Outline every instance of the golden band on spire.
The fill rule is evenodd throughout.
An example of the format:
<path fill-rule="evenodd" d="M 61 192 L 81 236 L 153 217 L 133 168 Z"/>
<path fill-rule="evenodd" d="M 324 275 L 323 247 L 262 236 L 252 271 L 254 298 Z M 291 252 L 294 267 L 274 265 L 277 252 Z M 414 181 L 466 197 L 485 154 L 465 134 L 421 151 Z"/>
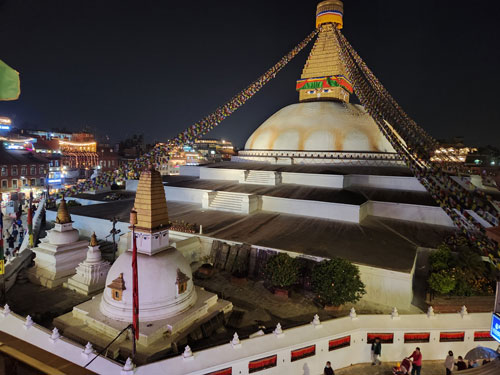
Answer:
<path fill-rule="evenodd" d="M 338 29 L 343 29 L 343 2 L 339 0 L 327 0 L 319 3 L 317 7 L 316 18 L 316 28 L 320 27 L 322 24 L 331 23 L 336 24 Z"/>

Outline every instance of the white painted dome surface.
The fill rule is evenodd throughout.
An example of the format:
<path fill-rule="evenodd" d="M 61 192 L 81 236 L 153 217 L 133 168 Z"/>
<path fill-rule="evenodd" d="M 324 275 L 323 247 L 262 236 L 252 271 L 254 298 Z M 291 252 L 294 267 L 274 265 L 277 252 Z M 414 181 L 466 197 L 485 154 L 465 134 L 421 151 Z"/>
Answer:
<path fill-rule="evenodd" d="M 138 253 L 139 307 L 139 321 L 151 321 L 165 319 L 178 314 L 188 309 L 195 303 L 197 298 L 193 283 L 190 265 L 181 253 L 173 247 L 152 256 Z M 132 255 L 132 251 L 125 251 L 114 263 L 108 273 L 100 307 L 100 311 L 105 315 L 116 320 L 132 322 L 133 304 Z M 122 272 L 126 289 L 122 293 L 122 301 L 117 301 L 112 298 L 111 289 L 107 286 L 118 277 Z M 178 269 L 189 278 L 185 292 L 179 295 L 178 291 L 177 280 Z"/>
<path fill-rule="evenodd" d="M 59 231 L 55 229 L 52 229 L 47 232 L 47 236 L 49 243 L 56 245 L 63 245 L 73 243 L 79 241 L 79 231 L 73 228 L 71 229 L 67 229 L 63 231 Z"/>
<path fill-rule="evenodd" d="M 244 150 L 312 151 L 346 151 L 369 152 L 385 152 L 394 153 L 395 151 L 380 131 L 371 116 L 359 105 L 329 101 L 322 101 L 318 102 L 305 102 L 290 105 L 281 109 L 264 122 L 248 139 Z"/>

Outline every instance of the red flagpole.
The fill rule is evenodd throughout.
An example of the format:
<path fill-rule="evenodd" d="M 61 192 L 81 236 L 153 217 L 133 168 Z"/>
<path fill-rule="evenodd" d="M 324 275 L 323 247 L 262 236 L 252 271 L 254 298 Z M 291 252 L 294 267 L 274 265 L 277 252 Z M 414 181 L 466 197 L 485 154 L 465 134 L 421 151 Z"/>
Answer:
<path fill-rule="evenodd" d="M 132 259 L 133 281 L 133 355 L 132 355 L 135 360 L 136 348 L 136 342 L 139 338 L 139 304 L 138 281 L 137 256 L 137 246 L 135 232 L 135 226 L 137 223 L 137 212 L 133 209 L 130 216 L 130 222 L 132 226 L 132 240 L 133 248 Z"/>
<path fill-rule="evenodd" d="M 137 258 L 137 247 L 135 233 L 135 226 L 134 224 L 132 233 L 133 237 L 133 257 L 132 261 L 133 275 L 133 323 L 135 334 L 136 339 L 140 338 L 139 337 L 139 305 L 138 282 Z"/>

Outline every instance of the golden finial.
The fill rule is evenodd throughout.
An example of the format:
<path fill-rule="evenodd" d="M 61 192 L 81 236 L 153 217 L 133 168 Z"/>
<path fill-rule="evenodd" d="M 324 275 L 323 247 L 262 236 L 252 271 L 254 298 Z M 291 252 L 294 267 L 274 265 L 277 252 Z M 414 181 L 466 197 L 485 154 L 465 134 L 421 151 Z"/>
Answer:
<path fill-rule="evenodd" d="M 92 236 L 91 234 L 90 245 L 92 247 L 94 247 L 98 245 L 98 243 L 95 232 L 93 232 Z"/>
<path fill-rule="evenodd" d="M 57 212 L 56 223 L 61 224 L 71 223 L 71 217 L 68 211 L 65 199 L 63 197 L 59 205 L 58 211 Z"/>

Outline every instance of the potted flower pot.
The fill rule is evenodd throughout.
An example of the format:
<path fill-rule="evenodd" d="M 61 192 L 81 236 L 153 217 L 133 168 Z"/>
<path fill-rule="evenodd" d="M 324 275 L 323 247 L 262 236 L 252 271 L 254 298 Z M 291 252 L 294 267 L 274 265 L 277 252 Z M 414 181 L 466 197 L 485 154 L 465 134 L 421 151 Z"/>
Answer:
<path fill-rule="evenodd" d="M 274 287 L 273 289 L 273 293 L 274 295 L 282 298 L 286 298 L 286 300 L 289 296 L 289 290 L 287 289 L 282 288 L 278 287 Z"/>

